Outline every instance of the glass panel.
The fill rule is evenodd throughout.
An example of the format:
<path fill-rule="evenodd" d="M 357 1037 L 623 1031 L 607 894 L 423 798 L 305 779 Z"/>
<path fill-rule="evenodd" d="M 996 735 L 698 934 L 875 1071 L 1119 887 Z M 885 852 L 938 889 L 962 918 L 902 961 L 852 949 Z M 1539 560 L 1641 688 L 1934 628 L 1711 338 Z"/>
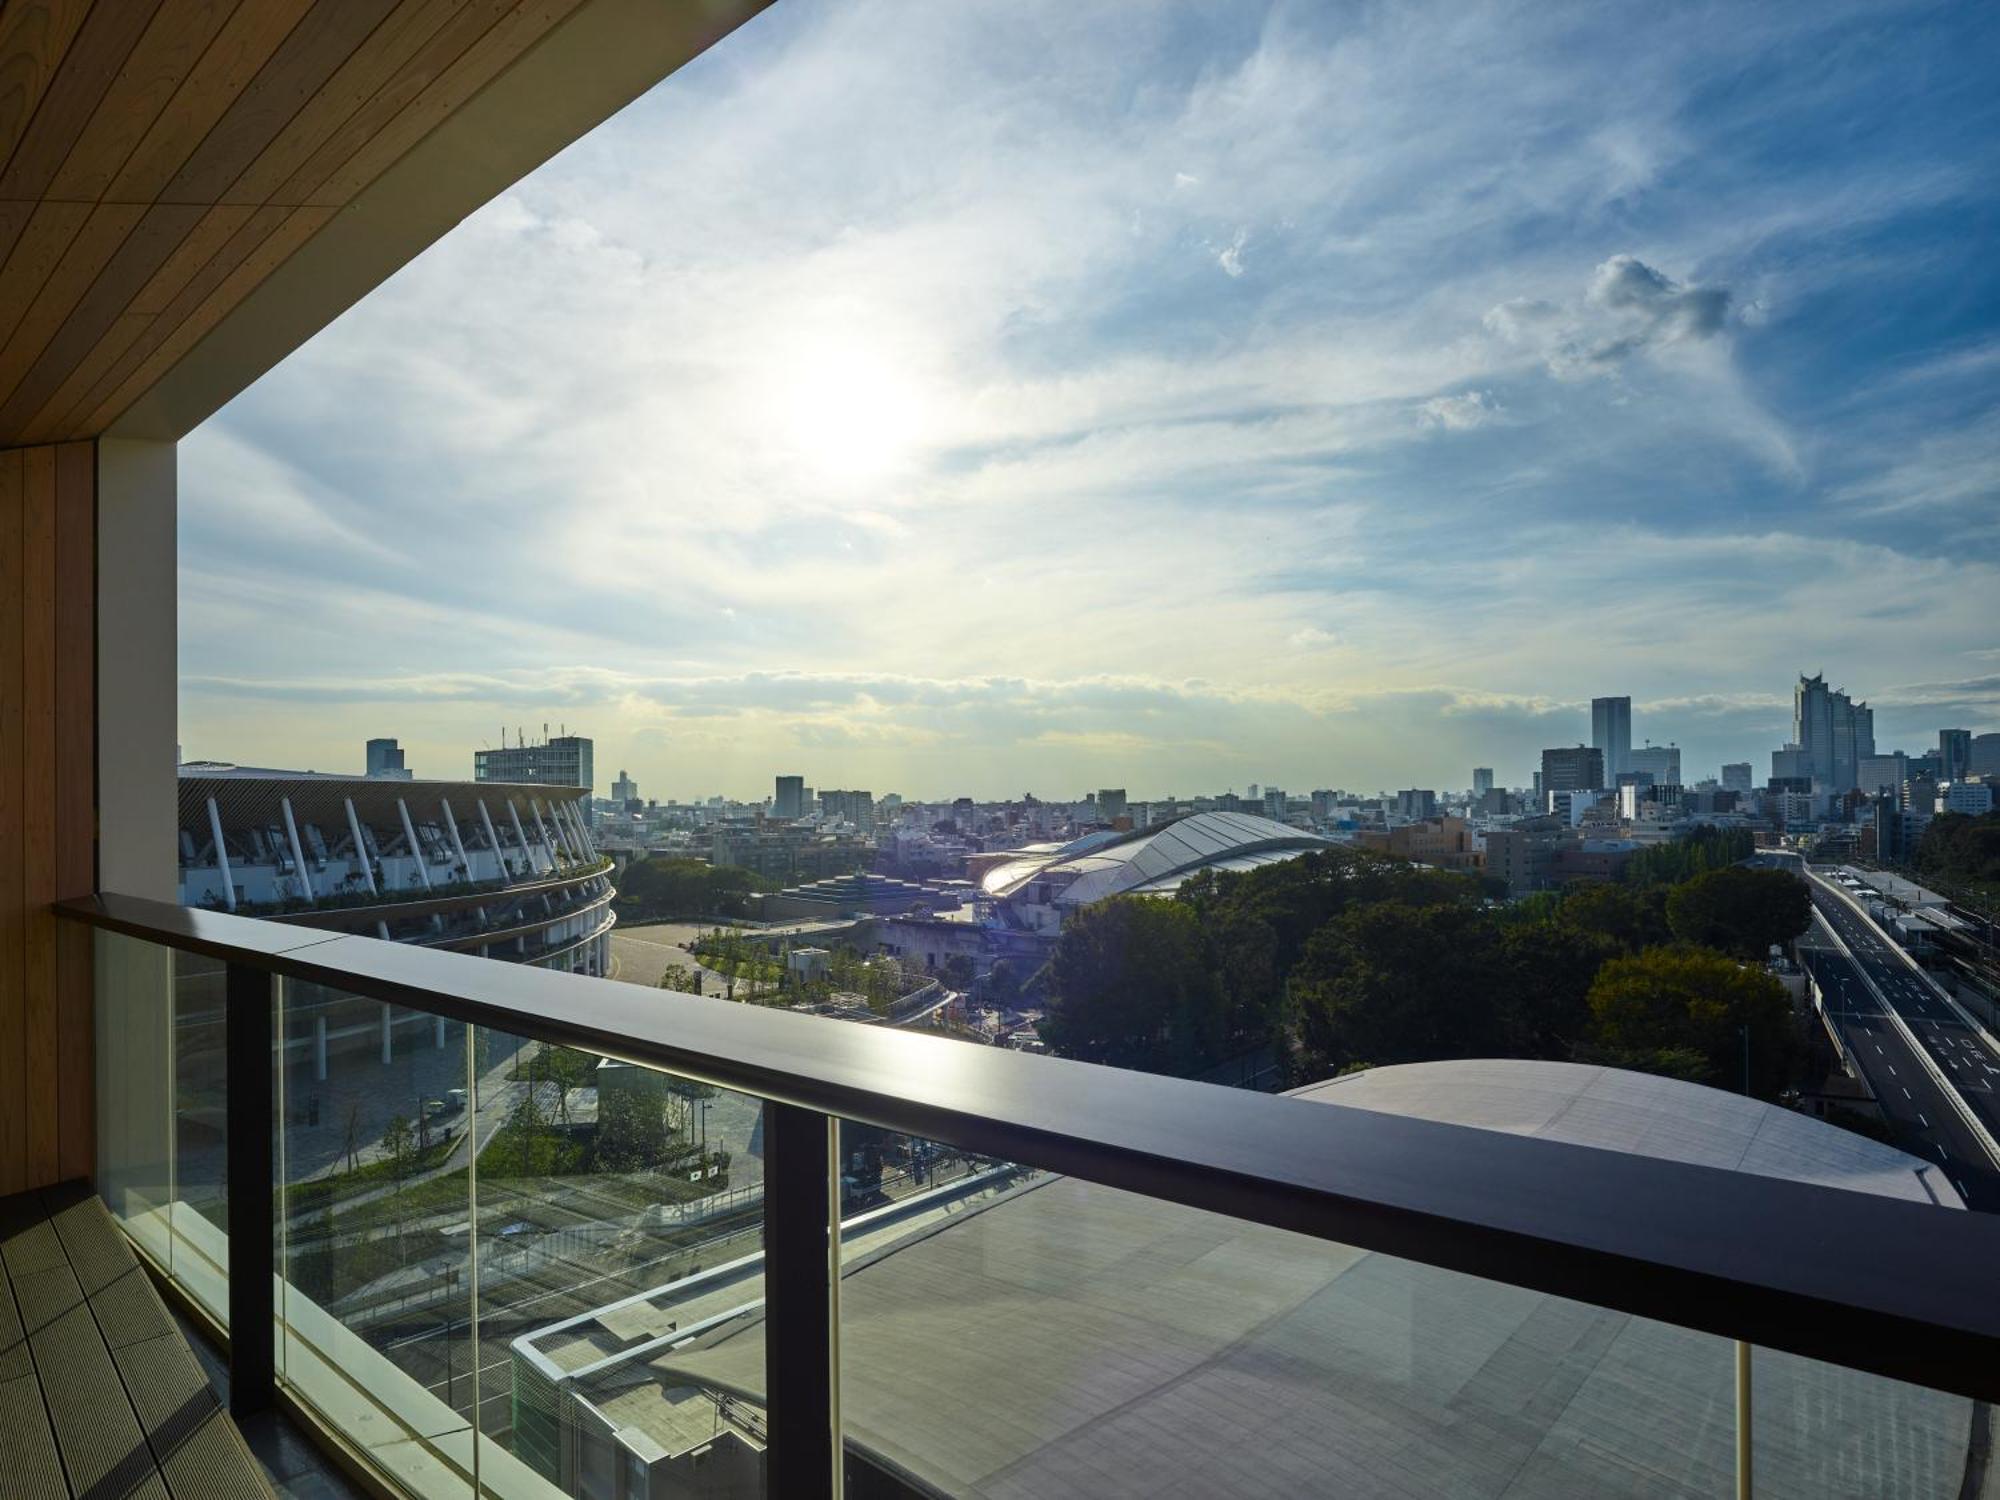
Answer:
<path fill-rule="evenodd" d="M 682 1376 L 679 1363 L 706 1353 L 762 1342 L 762 1105 L 749 1096 L 714 1089 L 665 1073 L 493 1032 L 479 1032 L 481 1142 L 476 1169 L 482 1486 L 493 1495 L 515 1495 L 534 1480 L 587 1500 L 689 1495 L 750 1496 L 763 1494 L 764 1422 L 756 1388 Z"/>
<path fill-rule="evenodd" d="M 1908 1497 L 1912 1500 L 1949 1500 L 1992 1493 L 1981 1481 L 1990 1466 L 1990 1411 L 1967 1399 L 1759 1347 L 1752 1352 L 1752 1429 L 1756 1495 L 1782 1500 L 1817 1500 L 1821 1497 Z"/>
<path fill-rule="evenodd" d="M 1734 1479 L 1733 1343 L 1585 1305 L 1062 1177 L 979 1162 L 952 1176 L 947 1149 L 887 1141 L 877 1206 L 846 1221 L 840 1294 L 841 1403 L 850 1493 L 1211 1495 L 1702 1496 L 1732 1493 Z M 851 1196 L 873 1178 L 875 1143 L 850 1123 L 843 1132 Z"/>
<path fill-rule="evenodd" d="M 172 1145 L 174 1138 L 173 1037 L 175 956 L 168 947 L 100 930 L 94 934 L 96 1148 L 96 1185 L 103 1200 L 136 1242 L 163 1267 L 172 1266 L 171 1204 L 173 1200 Z"/>
<path fill-rule="evenodd" d="M 227 1288 L 228 1247 L 226 1146 L 227 1075 L 225 1010 L 227 966 L 219 960 L 177 951 L 174 960 L 172 1056 L 174 1199 L 170 1215 L 173 1237 L 171 1271 L 176 1280 L 226 1327 L 228 1323 Z"/>
<path fill-rule="evenodd" d="M 467 1138 L 473 1116 L 467 1105 L 466 1026 L 308 984 L 283 982 L 280 1005 L 280 1252 L 283 1280 L 279 1377 L 399 1483 L 423 1496 L 470 1495 L 473 1469 L 472 1251 Z"/>

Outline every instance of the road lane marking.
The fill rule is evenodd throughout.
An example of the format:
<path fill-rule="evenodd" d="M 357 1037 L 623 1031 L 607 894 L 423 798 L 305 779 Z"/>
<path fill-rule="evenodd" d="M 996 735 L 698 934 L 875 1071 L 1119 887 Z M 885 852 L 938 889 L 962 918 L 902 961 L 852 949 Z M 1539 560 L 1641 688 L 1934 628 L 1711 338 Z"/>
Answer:
<path fill-rule="evenodd" d="M 1906 1085 L 1901 1089 L 1905 1093 L 1906 1099 L 1913 1097 Z"/>
<path fill-rule="evenodd" d="M 1919 1111 L 1919 1118 L 1922 1125 L 1925 1129 L 1929 1129 L 1929 1123 L 1926 1115 Z"/>

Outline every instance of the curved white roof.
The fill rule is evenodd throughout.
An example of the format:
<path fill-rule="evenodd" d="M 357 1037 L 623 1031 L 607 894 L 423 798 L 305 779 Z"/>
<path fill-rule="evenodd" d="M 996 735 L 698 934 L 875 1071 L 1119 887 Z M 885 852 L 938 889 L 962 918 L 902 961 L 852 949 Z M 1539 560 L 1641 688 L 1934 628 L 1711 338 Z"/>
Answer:
<path fill-rule="evenodd" d="M 1455 1124 L 1541 1137 L 1610 1150 L 1963 1208 L 1947 1176 L 1919 1157 L 1797 1112 L 1703 1085 L 1615 1068 L 1538 1060 L 1473 1058 L 1379 1067 L 1300 1089 L 1300 1097 Z"/>
<path fill-rule="evenodd" d="M 1008 897 L 1036 879 L 1049 880 L 1056 905 L 1079 906 L 1124 893 L 1169 893 L 1197 871 L 1210 868 L 1245 869 L 1332 845 L 1333 841 L 1260 816 L 1234 812 L 1208 812 L 1189 816 L 1159 827 L 1132 832 L 1092 833 L 1050 852 L 1022 850 L 1021 857 L 994 868 L 981 881 L 989 896 Z"/>
<path fill-rule="evenodd" d="M 841 1280 L 842 1412 L 849 1441 L 933 1493 L 965 1497 L 1328 1495 L 1466 1500 L 1628 1496 L 1697 1500 L 1732 1492 L 1735 1460 L 1733 1344 L 1717 1337 L 1068 1178 L 1050 1178 L 847 1262 Z M 1391 1066 L 1307 1090 L 1308 1097 L 1907 1197 L 1918 1161 L 1807 1117 L 1695 1085 L 1593 1067 L 1509 1060 Z M 1757 1428 L 1757 1493 L 1766 1500 L 1987 1495 L 1984 1415 L 1960 1397 L 1760 1349 L 1754 1366 L 1760 1409 L 1780 1415 Z M 761 1318 L 655 1358 L 656 1389 L 692 1386 L 762 1396 L 766 1362 Z M 616 1421 L 644 1422 L 631 1391 L 647 1390 L 622 1371 L 602 1397 Z"/>

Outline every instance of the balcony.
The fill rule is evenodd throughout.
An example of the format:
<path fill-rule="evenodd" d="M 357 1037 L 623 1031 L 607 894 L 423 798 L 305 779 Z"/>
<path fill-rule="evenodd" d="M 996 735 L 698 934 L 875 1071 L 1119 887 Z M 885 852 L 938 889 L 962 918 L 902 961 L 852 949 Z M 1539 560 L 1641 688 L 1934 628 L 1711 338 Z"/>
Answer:
<path fill-rule="evenodd" d="M 1991 1403 L 2000 1398 L 2000 1222 L 1937 1204 L 1920 1177 L 1857 1191 L 1868 1160 L 1800 1138 L 1778 1170 L 1512 1133 L 1356 1103 L 1352 1084 L 1272 1097 L 616 984 L 571 971 L 611 925 L 594 851 L 522 811 L 464 830 L 383 782 L 370 835 L 344 792 L 321 832 L 352 840 L 353 870 L 314 887 L 327 840 L 259 815 L 246 849 L 261 916 L 176 905 L 176 845 L 225 908 L 239 900 L 216 791 L 177 826 L 178 443 L 460 222 L 758 12 L 764 0 L 171 4 L 0 6 L 0 691 L 0 1396 L 0 1490 L 55 1495 L 231 1493 L 194 1461 L 228 1446 L 229 1421 L 154 1293 L 228 1359 L 227 1412 L 246 1424 L 282 1411 L 368 1493 L 415 1497 L 1005 1496 L 1147 1494 L 1995 1496 Z M 1470 384 L 1367 402 L 1437 442 L 1517 413 Z M 413 570 L 481 584 L 487 610 L 556 617 L 559 589 L 504 590 L 447 546 Z M 1193 259 L 1239 288 L 1246 231 L 1221 226 Z M 242 631 L 303 612 L 280 584 L 243 606 Z M 1275 555 L 1257 529 L 1216 511 L 1198 522 Z M 1644 323 L 1656 343 L 1689 333 L 1666 303 Z M 1703 536 L 1703 566 L 1773 548 L 1741 546 Z M 1667 1137 L 1714 1136 L 1718 1122 L 1683 1111 Z M 463 950 L 499 939 L 528 963 L 496 964 Z M 1312 427 L 1298 457 L 1322 464 L 1333 428 Z M 1568 337 L 1518 355 L 1554 373 Z M 1317 625 L 1282 639 L 1318 650 L 1337 638 Z M 465 510 L 499 530 L 504 505 Z M 377 906 L 385 888 L 431 899 Z"/>
<path fill-rule="evenodd" d="M 160 1278 L 231 1343 L 231 1363 L 396 1493 L 414 1495 L 946 1495 L 1024 1492 L 1158 1493 L 1179 1474 L 1218 1494 L 1316 1490 L 1485 1494 L 1977 1494 L 2000 1361 L 2000 1307 L 1988 1292 L 2000 1226 L 1990 1217 L 1887 1196 L 1384 1113 L 1312 1097 L 1276 1098 L 750 1007 L 680 1000 L 597 980 L 107 894 L 60 910 L 95 932 L 101 1092 L 98 1191 Z M 320 1079 L 300 1042 L 302 1018 L 330 1005 L 422 1014 L 393 1047 L 340 1048 Z M 342 1111 L 362 1099 L 411 1100 L 425 1138 L 375 1140 L 382 1110 Z M 665 1126 L 623 1157 L 603 1144 L 634 1098 Z M 595 1156 L 577 1154 L 572 1116 L 593 1111 Z M 556 1083 L 555 1057 L 582 1055 L 584 1086 Z M 424 1114 L 455 1085 L 465 1105 Z"/>

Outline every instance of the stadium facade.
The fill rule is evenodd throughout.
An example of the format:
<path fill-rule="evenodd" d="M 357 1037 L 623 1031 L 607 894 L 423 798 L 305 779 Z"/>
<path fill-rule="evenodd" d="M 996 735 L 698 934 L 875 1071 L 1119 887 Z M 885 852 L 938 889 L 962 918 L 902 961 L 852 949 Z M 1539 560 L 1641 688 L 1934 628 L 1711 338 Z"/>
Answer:
<path fill-rule="evenodd" d="M 184 904 L 601 976 L 606 970 L 613 917 L 610 861 L 595 848 L 584 814 L 587 788 L 368 778 L 196 762 L 181 766 L 179 783 L 179 898 Z"/>

